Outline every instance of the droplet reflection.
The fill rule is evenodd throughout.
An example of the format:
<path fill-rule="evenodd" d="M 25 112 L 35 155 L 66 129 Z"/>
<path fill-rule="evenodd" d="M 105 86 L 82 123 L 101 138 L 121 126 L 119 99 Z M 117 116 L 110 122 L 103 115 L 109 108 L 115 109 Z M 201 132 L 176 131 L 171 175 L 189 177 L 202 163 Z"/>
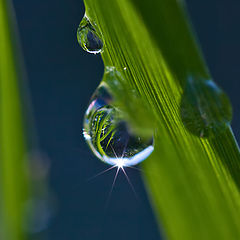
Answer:
<path fill-rule="evenodd" d="M 95 155 L 100 159 L 106 163 L 120 167 L 136 165 L 142 161 L 150 155 L 154 149 L 153 144 L 153 139 L 146 139 L 136 135 L 130 131 L 128 124 L 122 117 L 122 112 L 111 104 L 113 100 L 107 88 L 106 83 L 102 83 L 96 91 L 92 98 L 89 106 L 86 112 L 84 120 L 84 137 Z"/>

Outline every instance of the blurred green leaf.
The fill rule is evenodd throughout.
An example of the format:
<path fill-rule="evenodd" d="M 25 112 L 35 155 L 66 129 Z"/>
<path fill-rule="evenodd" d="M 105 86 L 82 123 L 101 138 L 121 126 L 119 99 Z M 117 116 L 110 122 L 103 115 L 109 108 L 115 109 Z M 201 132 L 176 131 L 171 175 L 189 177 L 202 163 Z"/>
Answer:
<path fill-rule="evenodd" d="M 18 67 L 16 63 L 16 56 L 17 50 L 15 42 L 16 35 L 14 34 L 13 21 L 13 17 L 9 2 L 4 0 L 0 0 L 0 239 L 9 240 L 20 240 L 25 239 L 23 232 L 24 212 L 24 203 L 28 196 L 29 189 L 27 165 L 26 161 L 27 153 L 26 137 L 24 134 L 23 119 L 22 115 L 23 111 L 21 103 L 20 95 L 19 76 Z"/>

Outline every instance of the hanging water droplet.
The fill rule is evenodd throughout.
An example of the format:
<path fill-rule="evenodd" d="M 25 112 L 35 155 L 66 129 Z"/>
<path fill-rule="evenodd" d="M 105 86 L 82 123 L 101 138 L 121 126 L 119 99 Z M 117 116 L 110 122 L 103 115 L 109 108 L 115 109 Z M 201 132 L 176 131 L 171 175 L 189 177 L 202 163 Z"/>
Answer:
<path fill-rule="evenodd" d="M 181 117 L 184 124 L 186 128 L 194 134 L 200 137 L 208 137 L 212 135 L 220 132 L 226 129 L 229 125 L 231 121 L 232 117 L 232 110 L 231 105 L 228 98 L 224 92 L 211 80 L 199 79 L 194 79 L 190 77 L 187 82 L 183 95 L 181 103 Z"/>
<path fill-rule="evenodd" d="M 96 54 L 101 52 L 103 48 L 103 42 L 99 32 L 98 34 L 96 29 L 90 22 L 90 21 L 86 15 L 85 15 L 79 25 L 77 32 L 77 38 L 79 43 L 84 50 L 90 53 L 92 53 Z"/>
<path fill-rule="evenodd" d="M 153 152 L 153 138 L 145 138 L 138 136 L 131 132 L 127 123 L 122 117 L 121 111 L 112 105 L 113 98 L 109 92 L 108 87 L 106 83 L 102 83 L 93 96 L 84 118 L 84 137 L 95 155 L 104 162 L 111 165 L 124 166 L 128 166 L 135 165 L 147 158 Z"/>

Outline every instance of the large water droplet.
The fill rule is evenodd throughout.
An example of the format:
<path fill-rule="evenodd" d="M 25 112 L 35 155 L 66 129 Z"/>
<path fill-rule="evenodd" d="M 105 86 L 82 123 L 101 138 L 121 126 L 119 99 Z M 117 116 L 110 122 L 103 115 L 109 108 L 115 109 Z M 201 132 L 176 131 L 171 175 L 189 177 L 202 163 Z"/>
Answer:
<path fill-rule="evenodd" d="M 96 27 L 93 27 L 93 26 L 87 16 L 85 15 L 79 25 L 77 32 L 77 38 L 79 43 L 84 50 L 90 53 L 92 53 L 96 54 L 101 52 L 103 48 L 103 42 L 100 34 L 96 29 Z"/>
<path fill-rule="evenodd" d="M 222 131 L 226 129 L 229 125 L 231 121 L 232 117 L 232 110 L 231 105 L 228 98 L 224 92 L 211 80 L 199 79 L 194 79 L 190 77 L 187 82 L 183 95 L 181 103 L 181 114 L 182 120 L 186 128 L 194 134 L 200 137 L 209 137 Z"/>
<path fill-rule="evenodd" d="M 131 131 L 127 123 L 123 118 L 123 115 L 120 110 L 112 105 L 113 99 L 109 91 L 106 83 L 102 83 L 93 96 L 84 118 L 84 137 L 95 155 L 104 162 L 111 165 L 124 166 L 128 166 L 135 165 L 147 158 L 153 152 L 153 138 L 146 138 L 138 136 Z"/>

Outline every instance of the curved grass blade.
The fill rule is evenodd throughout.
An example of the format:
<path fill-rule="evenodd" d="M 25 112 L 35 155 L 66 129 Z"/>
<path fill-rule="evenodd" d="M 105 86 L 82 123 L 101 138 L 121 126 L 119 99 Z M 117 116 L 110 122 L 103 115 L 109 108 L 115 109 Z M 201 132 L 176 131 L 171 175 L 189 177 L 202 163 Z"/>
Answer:
<path fill-rule="evenodd" d="M 150 195 L 155 211 L 169 239 L 240 239 L 240 198 L 239 194 L 240 170 L 240 158 L 239 149 L 229 125 L 229 114 L 224 124 L 217 122 L 222 121 L 220 108 L 231 115 L 231 107 L 227 101 L 219 101 L 219 96 L 212 96 L 222 90 L 217 87 L 212 92 L 204 85 L 209 82 L 215 86 L 192 35 L 182 2 L 174 0 L 153 0 L 149 1 L 127 0 L 85 0 L 86 13 L 90 20 L 98 26 L 104 38 L 104 45 L 102 55 L 105 66 L 113 66 L 127 70 L 122 73 L 126 81 L 126 86 L 133 88 L 138 92 L 142 100 L 151 111 L 151 121 L 155 131 L 155 151 L 144 163 L 146 187 Z M 205 136 L 203 132 L 197 130 L 198 136 L 188 129 L 181 116 L 181 106 L 182 98 L 187 94 L 185 89 L 189 79 L 193 79 L 195 88 L 193 97 L 186 97 L 187 104 L 193 103 L 192 108 L 200 112 L 196 117 L 188 111 L 190 123 L 204 122 L 203 127 L 208 129 L 210 134 Z M 142 105 L 137 105 L 128 92 L 121 92 L 127 99 L 129 105 L 125 110 L 128 116 L 139 120 L 148 127 L 149 122 L 141 109 Z M 135 110 L 133 115 L 130 109 Z"/>
<path fill-rule="evenodd" d="M 26 135 L 24 134 L 23 111 L 23 106 L 19 103 L 21 102 L 20 93 L 18 67 L 16 63 L 16 47 L 14 39 L 12 16 L 9 2 L 4 0 L 0 0 L 0 239 L 13 240 L 22 240 L 26 237 L 23 230 L 25 211 L 25 203 L 29 196 L 29 178 L 26 160 L 27 152 Z"/>

